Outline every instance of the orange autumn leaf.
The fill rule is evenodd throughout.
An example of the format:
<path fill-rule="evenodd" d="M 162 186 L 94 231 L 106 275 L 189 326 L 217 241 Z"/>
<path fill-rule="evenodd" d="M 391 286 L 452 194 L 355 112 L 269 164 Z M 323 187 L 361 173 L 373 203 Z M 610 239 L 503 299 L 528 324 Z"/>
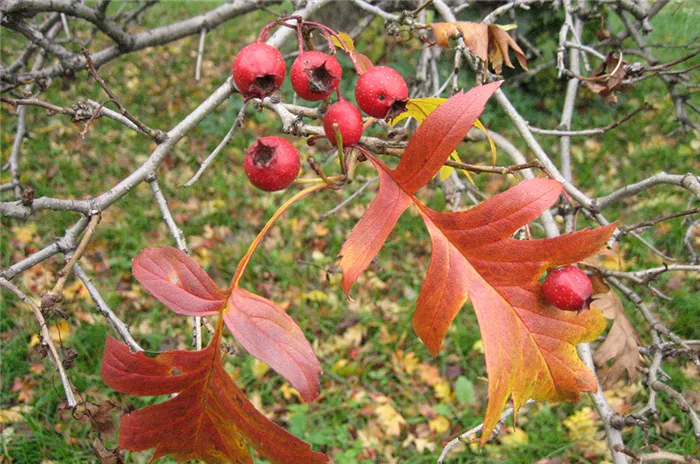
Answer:
<path fill-rule="evenodd" d="M 599 310 L 575 313 L 558 310 L 546 302 L 537 279 L 547 267 L 580 261 L 600 248 L 612 233 L 614 226 L 582 231 L 551 239 L 522 241 L 511 238 L 515 231 L 536 218 L 556 201 L 563 188 L 555 180 L 537 179 L 526 181 L 468 211 L 446 214 L 431 210 L 416 199 L 414 193 L 433 177 L 482 112 L 486 102 L 501 83 L 494 83 L 474 88 L 466 94 L 455 95 L 434 111 L 416 131 L 396 168 L 392 170 L 371 154 L 366 153 L 379 172 L 380 186 L 377 196 L 342 247 L 340 265 L 344 272 L 342 283 L 346 293 L 376 255 L 405 209 L 414 204 L 428 227 L 432 245 L 432 256 L 425 280 L 419 295 L 413 321 L 415 331 L 434 356 L 439 351 L 448 328 L 463 305 L 470 299 L 480 326 L 489 378 L 489 400 L 481 439 L 483 444 L 492 431 L 509 397 L 513 398 L 516 410 L 529 399 L 561 401 L 576 401 L 582 391 L 597 390 L 596 378 L 577 356 L 575 345 L 595 338 L 606 325 Z"/>
<path fill-rule="evenodd" d="M 168 351 L 151 358 L 142 352 L 131 353 L 127 346 L 109 337 L 104 352 L 101 373 L 106 384 L 118 391 L 132 395 L 149 396 L 177 394 L 173 399 L 123 415 L 120 426 L 119 443 L 120 448 L 138 451 L 156 448 L 152 461 L 169 454 L 179 462 L 199 459 L 209 463 L 227 463 L 254 464 L 246 444 L 256 449 L 260 455 L 274 463 L 285 464 L 325 463 L 329 460 L 323 454 L 312 451 L 308 445 L 284 430 L 259 412 L 236 385 L 221 364 L 221 324 L 219 324 L 210 344 L 201 351 Z"/>
<path fill-rule="evenodd" d="M 467 22 L 448 22 L 444 23 L 431 23 L 431 29 L 438 45 L 443 48 L 449 48 L 449 39 L 453 38 L 462 37 L 467 48 L 487 65 L 490 63 L 495 72 L 499 74 L 502 72 L 502 66 L 504 62 L 509 68 L 515 68 L 509 57 L 509 49 L 513 50 L 519 63 L 523 69 L 527 70 L 527 60 L 524 53 L 503 27 L 498 25 Z"/>

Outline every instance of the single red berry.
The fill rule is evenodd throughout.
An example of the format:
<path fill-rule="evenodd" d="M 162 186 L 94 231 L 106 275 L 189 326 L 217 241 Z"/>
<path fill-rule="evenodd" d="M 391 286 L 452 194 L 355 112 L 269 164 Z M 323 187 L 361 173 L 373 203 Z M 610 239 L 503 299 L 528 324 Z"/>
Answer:
<path fill-rule="evenodd" d="M 570 265 L 549 270 L 542 287 L 546 299 L 557 308 L 569 311 L 579 311 L 584 309 L 588 309 L 591 302 L 592 288 L 591 281 L 585 273 L 576 267 Z"/>
<path fill-rule="evenodd" d="M 334 122 L 338 124 L 338 129 L 342 137 L 342 142 L 344 146 L 355 145 L 360 139 L 363 132 L 363 120 L 359 109 L 347 100 L 341 99 L 330 107 L 325 113 L 323 123 L 326 136 L 333 146 L 337 146 L 337 142 L 335 132 L 333 126 Z"/>
<path fill-rule="evenodd" d="M 358 104 L 363 111 L 373 117 L 382 119 L 395 117 L 406 110 L 406 105 L 408 101 L 408 87 L 402 76 L 392 68 L 384 66 L 379 66 L 370 69 L 363 73 L 356 84 L 355 95 Z"/>
<path fill-rule="evenodd" d="M 285 189 L 293 183 L 300 171 L 300 159 L 297 150 L 290 142 L 283 138 L 275 136 L 269 136 L 258 139 L 246 152 L 244 160 L 244 169 L 248 178 L 253 185 L 264 191 L 276 191 Z"/>
<path fill-rule="evenodd" d="M 337 88 L 342 76 L 342 69 L 335 57 L 316 51 L 307 51 L 300 54 L 296 59 L 291 67 L 290 76 L 292 87 L 299 96 L 308 101 L 318 101 L 326 98 Z"/>
<path fill-rule="evenodd" d="M 232 73 L 236 85 L 246 99 L 251 98 L 264 98 L 280 88 L 286 74 L 286 67 L 282 55 L 276 48 L 261 42 L 257 42 L 248 45 L 241 50 L 235 58 L 232 67 Z"/>

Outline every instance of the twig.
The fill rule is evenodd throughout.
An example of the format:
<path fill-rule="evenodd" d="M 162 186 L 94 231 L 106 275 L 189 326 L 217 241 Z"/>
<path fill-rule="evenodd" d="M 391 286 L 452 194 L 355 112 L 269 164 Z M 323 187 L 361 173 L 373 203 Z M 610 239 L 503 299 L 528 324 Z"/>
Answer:
<path fill-rule="evenodd" d="M 481 23 L 490 24 L 494 23 L 498 18 L 508 12 L 512 9 L 518 7 L 525 9 L 529 9 L 529 4 L 540 0 L 514 0 L 510 2 L 497 8 L 490 13 L 481 20 Z"/>
<path fill-rule="evenodd" d="M 589 396 L 593 402 L 595 407 L 603 422 L 609 447 L 611 452 L 612 459 L 615 464 L 626 464 L 628 461 L 624 455 L 615 449 L 616 446 L 624 446 L 624 444 L 621 431 L 612 427 L 610 420 L 615 414 L 606 397 L 599 382 L 597 391 L 589 393 Z M 591 348 L 588 342 L 577 345 L 577 351 L 580 358 L 593 373 L 596 374 Z"/>
<path fill-rule="evenodd" d="M 591 129 L 587 129 L 575 131 L 571 130 L 551 130 L 538 128 L 530 125 L 529 128 L 533 133 L 544 135 L 561 136 L 582 136 L 599 135 L 616 128 L 632 118 L 642 111 L 649 109 L 649 106 L 643 105 L 625 116 L 620 120 L 607 126 Z"/>
<path fill-rule="evenodd" d="M 10 173 L 15 197 L 20 198 L 22 194 L 19 179 L 19 158 L 22 144 L 26 134 L 26 120 L 27 106 L 20 106 L 18 110 L 17 128 L 14 141 L 9 159 Z"/>
<path fill-rule="evenodd" d="M 40 327 L 41 333 L 41 344 L 47 346 L 49 357 L 57 370 L 63 386 L 68 406 L 72 409 L 77 405 L 73 390 L 73 387 L 69 379 L 63 366 L 62 361 L 53 343 L 51 336 L 40 308 L 33 300 L 26 295 L 17 287 L 4 278 L 0 278 L 0 286 L 12 292 L 21 300 L 30 306 L 34 313 Z"/>
<path fill-rule="evenodd" d="M 691 455 L 685 456 L 665 451 L 659 451 L 643 454 L 636 453 L 624 447 L 618 445 L 617 450 L 633 458 L 633 464 L 644 464 L 644 463 L 660 461 L 681 463 L 690 464 L 700 464 L 700 461 Z"/>
<path fill-rule="evenodd" d="M 664 221 L 675 218 L 681 217 L 688 216 L 700 213 L 700 208 L 696 208 L 689 210 L 671 214 L 665 215 L 660 216 L 651 220 L 642 221 L 636 224 L 627 226 L 621 226 L 620 230 L 622 234 L 626 234 L 632 231 L 643 228 L 650 227 Z"/>
<path fill-rule="evenodd" d="M 64 13 L 60 13 L 60 17 L 64 32 L 67 38 L 69 39 L 72 37 L 68 24 L 66 16 Z"/>
<path fill-rule="evenodd" d="M 119 319 L 109 307 L 97 288 L 82 268 L 79 263 L 76 262 L 73 267 L 74 274 L 83 282 L 96 305 L 98 310 L 103 317 L 105 317 L 114 330 L 129 347 L 133 351 L 144 351 L 133 338 L 127 325 Z"/>
<path fill-rule="evenodd" d="M 378 176 L 370 179 L 366 182 L 356 191 L 346 199 L 336 206 L 335 207 L 319 216 L 319 220 L 323 221 L 329 216 L 335 213 L 344 207 L 361 194 L 371 184 L 379 179 Z"/>
<path fill-rule="evenodd" d="M 77 239 L 86 227 L 90 219 L 86 216 L 82 216 L 71 228 L 67 229 L 63 237 L 50 245 L 22 260 L 14 264 L 0 273 L 0 277 L 10 280 L 20 273 L 50 258 L 59 253 L 72 251 L 77 245 Z"/>
<path fill-rule="evenodd" d="M 449 442 L 444 446 L 440 455 L 437 460 L 437 464 L 442 464 L 449 453 L 460 443 L 469 442 L 472 436 L 480 432 L 483 428 L 483 423 L 461 434 Z M 502 413 L 493 434 L 489 439 L 491 439 L 502 426 L 505 422 L 507 418 L 514 414 L 514 408 L 508 408 Z M 523 406 L 534 403 L 534 400 L 528 400 Z"/>
<path fill-rule="evenodd" d="M 569 130 L 571 127 L 576 99 L 580 81 L 577 78 L 573 77 L 568 80 L 562 113 L 559 127 L 564 130 Z M 569 136 L 563 134 L 559 141 L 560 168 L 562 174 L 567 181 L 573 182 L 573 171 L 571 163 L 571 140 Z M 574 74 L 580 73 L 580 54 L 579 50 L 574 49 L 569 51 L 569 67 Z M 567 233 L 574 231 L 574 215 L 571 209 L 565 211 L 564 216 L 564 228 Z M 583 30 L 583 23 L 580 17 L 576 16 L 571 33 L 580 37 Z M 570 11 L 571 5 L 565 1 L 566 15 L 568 21 L 570 21 Z"/>
<path fill-rule="evenodd" d="M 684 242 L 689 253 L 690 253 L 691 257 L 690 261 L 694 264 L 698 264 L 698 256 L 695 251 L 694 240 L 693 242 L 694 235 L 694 231 L 700 224 L 700 220 L 697 220 L 690 224 L 684 236 Z"/>
<path fill-rule="evenodd" d="M 242 122 L 245 115 L 245 111 L 247 106 L 247 102 L 244 102 L 231 128 L 219 144 L 214 150 L 202 163 L 197 171 L 192 178 L 182 185 L 184 187 L 190 187 L 198 180 L 206 169 L 211 164 L 222 149 L 227 146 L 234 134 L 236 129 L 242 125 Z"/>
<path fill-rule="evenodd" d="M 52 113 L 59 114 L 64 114 L 74 116 L 76 112 L 71 109 L 58 106 L 52 104 L 35 98 L 21 99 L 14 99 L 3 96 L 0 96 L 0 101 L 7 103 L 13 106 L 21 108 L 22 104 L 23 105 L 35 106 L 44 108 L 48 110 Z"/>
<path fill-rule="evenodd" d="M 200 35 L 196 62 L 195 77 L 195 82 L 200 80 L 202 60 L 204 51 L 204 47 L 207 30 L 205 26 L 201 30 Z"/>
<path fill-rule="evenodd" d="M 372 5 L 368 3 L 363 0 L 352 0 L 353 3 L 362 9 L 389 22 L 399 22 L 399 17 L 387 12 L 376 6 Z"/>
<path fill-rule="evenodd" d="M 132 122 L 143 132 L 153 139 L 157 143 L 162 143 L 168 135 L 164 131 L 151 129 L 130 113 L 126 109 L 119 99 L 111 90 L 97 72 L 92 59 L 88 50 L 83 47 L 81 47 L 82 52 L 86 59 L 88 68 L 90 73 L 120 110 L 121 114 Z"/>
<path fill-rule="evenodd" d="M 62 292 L 66 281 L 69 276 L 74 264 L 78 261 L 85 251 L 89 242 L 93 235 L 100 220 L 100 215 L 95 215 L 91 217 L 84 234 L 80 242 L 70 258 L 63 268 L 58 273 L 59 278 L 49 295 L 52 293 L 58 297 Z"/>
<path fill-rule="evenodd" d="M 166 200 L 161 190 L 155 174 L 150 174 L 146 180 L 150 186 L 155 199 L 158 205 L 164 220 L 179 249 L 188 254 L 187 246 L 183 231 L 176 224 L 170 211 Z"/>
<path fill-rule="evenodd" d="M 678 335 L 673 332 L 665 325 L 659 322 L 639 295 L 620 281 L 617 277 L 611 276 L 606 276 L 605 280 L 612 284 L 624 294 L 640 311 L 652 331 L 652 335 L 659 333 L 667 337 L 686 349 L 690 348 Z M 693 361 L 696 365 L 700 366 L 700 359 L 696 355 Z M 655 340 L 656 343 L 661 340 Z"/>
<path fill-rule="evenodd" d="M 665 184 L 677 185 L 685 188 L 695 195 L 696 198 L 700 199 L 700 181 L 697 176 L 692 173 L 688 173 L 683 175 L 674 175 L 661 172 L 655 175 L 634 184 L 628 185 L 604 197 L 594 199 L 594 207 L 598 209 L 603 209 L 616 201 L 636 194 L 656 185 Z"/>

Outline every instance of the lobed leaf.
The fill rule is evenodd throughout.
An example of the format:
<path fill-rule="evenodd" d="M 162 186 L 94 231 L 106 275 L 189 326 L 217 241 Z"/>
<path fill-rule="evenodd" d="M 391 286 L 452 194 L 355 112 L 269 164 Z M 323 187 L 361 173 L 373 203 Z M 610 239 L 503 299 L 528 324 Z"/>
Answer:
<path fill-rule="evenodd" d="M 501 85 L 502 81 L 472 88 L 469 92 L 457 94 L 433 111 L 427 119 L 420 125 L 411 139 L 397 167 L 393 172 L 392 176 L 407 194 L 413 194 L 435 176 L 449 156 L 461 142 L 478 117 L 483 111 L 486 103 L 491 96 Z"/>
<path fill-rule="evenodd" d="M 118 391 L 134 395 L 148 396 L 168 394 L 178 394 L 174 398 L 124 415 L 120 427 L 119 444 L 120 448 L 137 451 L 156 448 L 152 461 L 169 454 L 179 462 L 198 459 L 211 463 L 227 463 L 254 464 L 246 443 L 257 450 L 259 454 L 273 463 L 286 464 L 324 463 L 329 461 L 325 455 L 312 451 L 308 445 L 290 434 L 260 413 L 248 400 L 232 380 L 221 364 L 221 326 L 219 326 L 210 344 L 202 351 L 168 351 L 151 358 L 142 352 L 131 353 L 127 346 L 109 337 L 106 344 L 102 364 L 102 376 L 105 383 Z"/>
<path fill-rule="evenodd" d="M 597 390 L 596 378 L 577 356 L 575 345 L 595 338 L 606 327 L 601 312 L 595 309 L 577 314 L 556 309 L 545 300 L 537 279 L 546 268 L 580 261 L 598 250 L 612 234 L 615 225 L 573 233 L 551 239 L 521 241 L 509 237 L 518 229 L 539 216 L 556 201 L 563 188 L 555 180 L 537 179 L 522 182 L 515 187 L 467 211 L 449 214 L 435 212 L 419 202 L 412 194 L 431 179 L 469 129 L 497 85 L 477 87 L 467 94 L 457 95 L 435 110 L 417 130 L 396 169 L 392 170 L 374 157 L 369 157 L 380 173 L 380 190 L 364 217 L 357 224 L 341 250 L 344 288 L 347 292 L 359 273 L 366 268 L 383 244 L 401 214 L 411 202 L 417 206 L 431 237 L 432 257 L 417 303 L 413 321 L 415 331 L 433 354 L 437 354 L 447 331 L 457 313 L 469 298 L 474 308 L 480 326 L 489 378 L 489 400 L 481 440 L 483 444 L 492 432 L 509 397 L 513 398 L 516 410 L 529 399 L 561 401 L 576 401 L 582 391 Z"/>

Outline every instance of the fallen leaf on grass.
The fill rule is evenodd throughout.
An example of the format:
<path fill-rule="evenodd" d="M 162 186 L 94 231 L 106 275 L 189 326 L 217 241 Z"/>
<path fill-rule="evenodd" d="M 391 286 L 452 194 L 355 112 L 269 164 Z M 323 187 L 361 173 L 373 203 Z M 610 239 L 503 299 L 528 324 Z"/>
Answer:
<path fill-rule="evenodd" d="M 386 403 L 375 408 L 375 413 L 384 427 L 386 435 L 396 437 L 400 435 L 402 426 L 406 424 L 404 417 L 390 404 Z"/>
<path fill-rule="evenodd" d="M 31 411 L 31 406 L 24 404 L 26 405 L 17 405 L 7 409 L 0 410 L 0 424 L 8 424 L 12 423 L 23 422 L 26 420 L 24 415 Z"/>

